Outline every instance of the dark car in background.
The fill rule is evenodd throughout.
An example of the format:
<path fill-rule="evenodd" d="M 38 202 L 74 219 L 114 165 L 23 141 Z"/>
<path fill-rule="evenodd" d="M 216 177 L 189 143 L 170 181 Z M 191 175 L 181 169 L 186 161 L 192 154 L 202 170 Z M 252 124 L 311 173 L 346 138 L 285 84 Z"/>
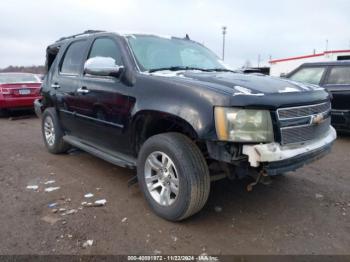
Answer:
<path fill-rule="evenodd" d="M 34 100 L 40 98 L 40 94 L 41 80 L 37 75 L 28 73 L 0 73 L 0 115 L 4 114 L 7 110 L 28 109 L 34 109 Z"/>
<path fill-rule="evenodd" d="M 319 85 L 327 89 L 333 95 L 332 104 L 332 109 L 331 114 L 332 124 L 337 130 L 349 132 L 350 130 L 350 61 L 337 61 L 333 62 L 311 63 L 303 64 L 287 75 L 285 76 L 292 80 L 302 82 Z"/>

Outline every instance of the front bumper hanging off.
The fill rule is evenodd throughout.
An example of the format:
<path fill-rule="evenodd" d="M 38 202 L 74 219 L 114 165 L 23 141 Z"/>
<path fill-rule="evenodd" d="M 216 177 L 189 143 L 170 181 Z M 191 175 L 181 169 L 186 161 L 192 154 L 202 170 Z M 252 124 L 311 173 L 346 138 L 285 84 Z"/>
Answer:
<path fill-rule="evenodd" d="M 330 127 L 328 133 L 321 139 L 299 145 L 290 145 L 282 146 L 278 143 L 261 144 L 253 145 L 243 145 L 243 154 L 248 156 L 248 160 L 251 167 L 258 167 L 262 166 L 264 171 L 266 171 L 268 175 L 277 175 L 284 172 L 293 171 L 308 163 L 315 161 L 330 152 L 332 144 L 337 136 L 334 128 Z"/>

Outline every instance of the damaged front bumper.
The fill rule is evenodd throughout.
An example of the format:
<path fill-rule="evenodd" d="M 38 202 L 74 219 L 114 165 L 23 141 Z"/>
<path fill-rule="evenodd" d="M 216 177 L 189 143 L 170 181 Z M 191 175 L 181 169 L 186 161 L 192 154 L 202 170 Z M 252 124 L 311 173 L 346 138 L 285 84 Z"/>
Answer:
<path fill-rule="evenodd" d="M 255 168 L 262 167 L 265 172 L 269 175 L 277 175 L 286 172 L 295 170 L 308 163 L 315 161 L 330 152 L 332 144 L 336 138 L 336 132 L 334 128 L 330 127 L 329 131 L 323 138 L 299 145 L 290 145 L 282 146 L 278 143 L 261 144 L 251 145 L 244 145 L 242 151 L 243 154 L 248 156 L 248 159 L 250 166 Z"/>

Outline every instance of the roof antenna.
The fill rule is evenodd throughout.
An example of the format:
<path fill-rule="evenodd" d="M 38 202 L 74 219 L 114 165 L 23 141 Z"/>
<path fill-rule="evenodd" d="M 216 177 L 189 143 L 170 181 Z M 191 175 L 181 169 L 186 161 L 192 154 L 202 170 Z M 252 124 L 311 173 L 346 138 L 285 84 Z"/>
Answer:
<path fill-rule="evenodd" d="M 186 34 L 185 38 L 186 40 L 190 40 L 190 38 L 188 34 Z"/>

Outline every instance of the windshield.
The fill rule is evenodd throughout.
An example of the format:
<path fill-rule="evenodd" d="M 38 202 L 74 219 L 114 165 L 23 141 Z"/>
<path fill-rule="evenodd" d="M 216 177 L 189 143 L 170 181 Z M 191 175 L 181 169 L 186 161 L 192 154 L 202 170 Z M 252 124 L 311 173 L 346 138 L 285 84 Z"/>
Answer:
<path fill-rule="evenodd" d="M 39 83 L 40 81 L 40 80 L 36 75 L 30 74 L 11 73 L 8 74 L 4 73 L 5 74 L 0 74 L 0 84 L 22 83 Z"/>
<path fill-rule="evenodd" d="M 146 71 L 165 68 L 176 68 L 205 69 L 203 70 L 212 69 L 227 69 L 222 63 L 222 62 L 212 51 L 197 43 L 186 39 L 172 38 L 165 38 L 156 36 L 134 35 L 127 36 L 127 38 L 137 61 L 142 71 Z"/>

